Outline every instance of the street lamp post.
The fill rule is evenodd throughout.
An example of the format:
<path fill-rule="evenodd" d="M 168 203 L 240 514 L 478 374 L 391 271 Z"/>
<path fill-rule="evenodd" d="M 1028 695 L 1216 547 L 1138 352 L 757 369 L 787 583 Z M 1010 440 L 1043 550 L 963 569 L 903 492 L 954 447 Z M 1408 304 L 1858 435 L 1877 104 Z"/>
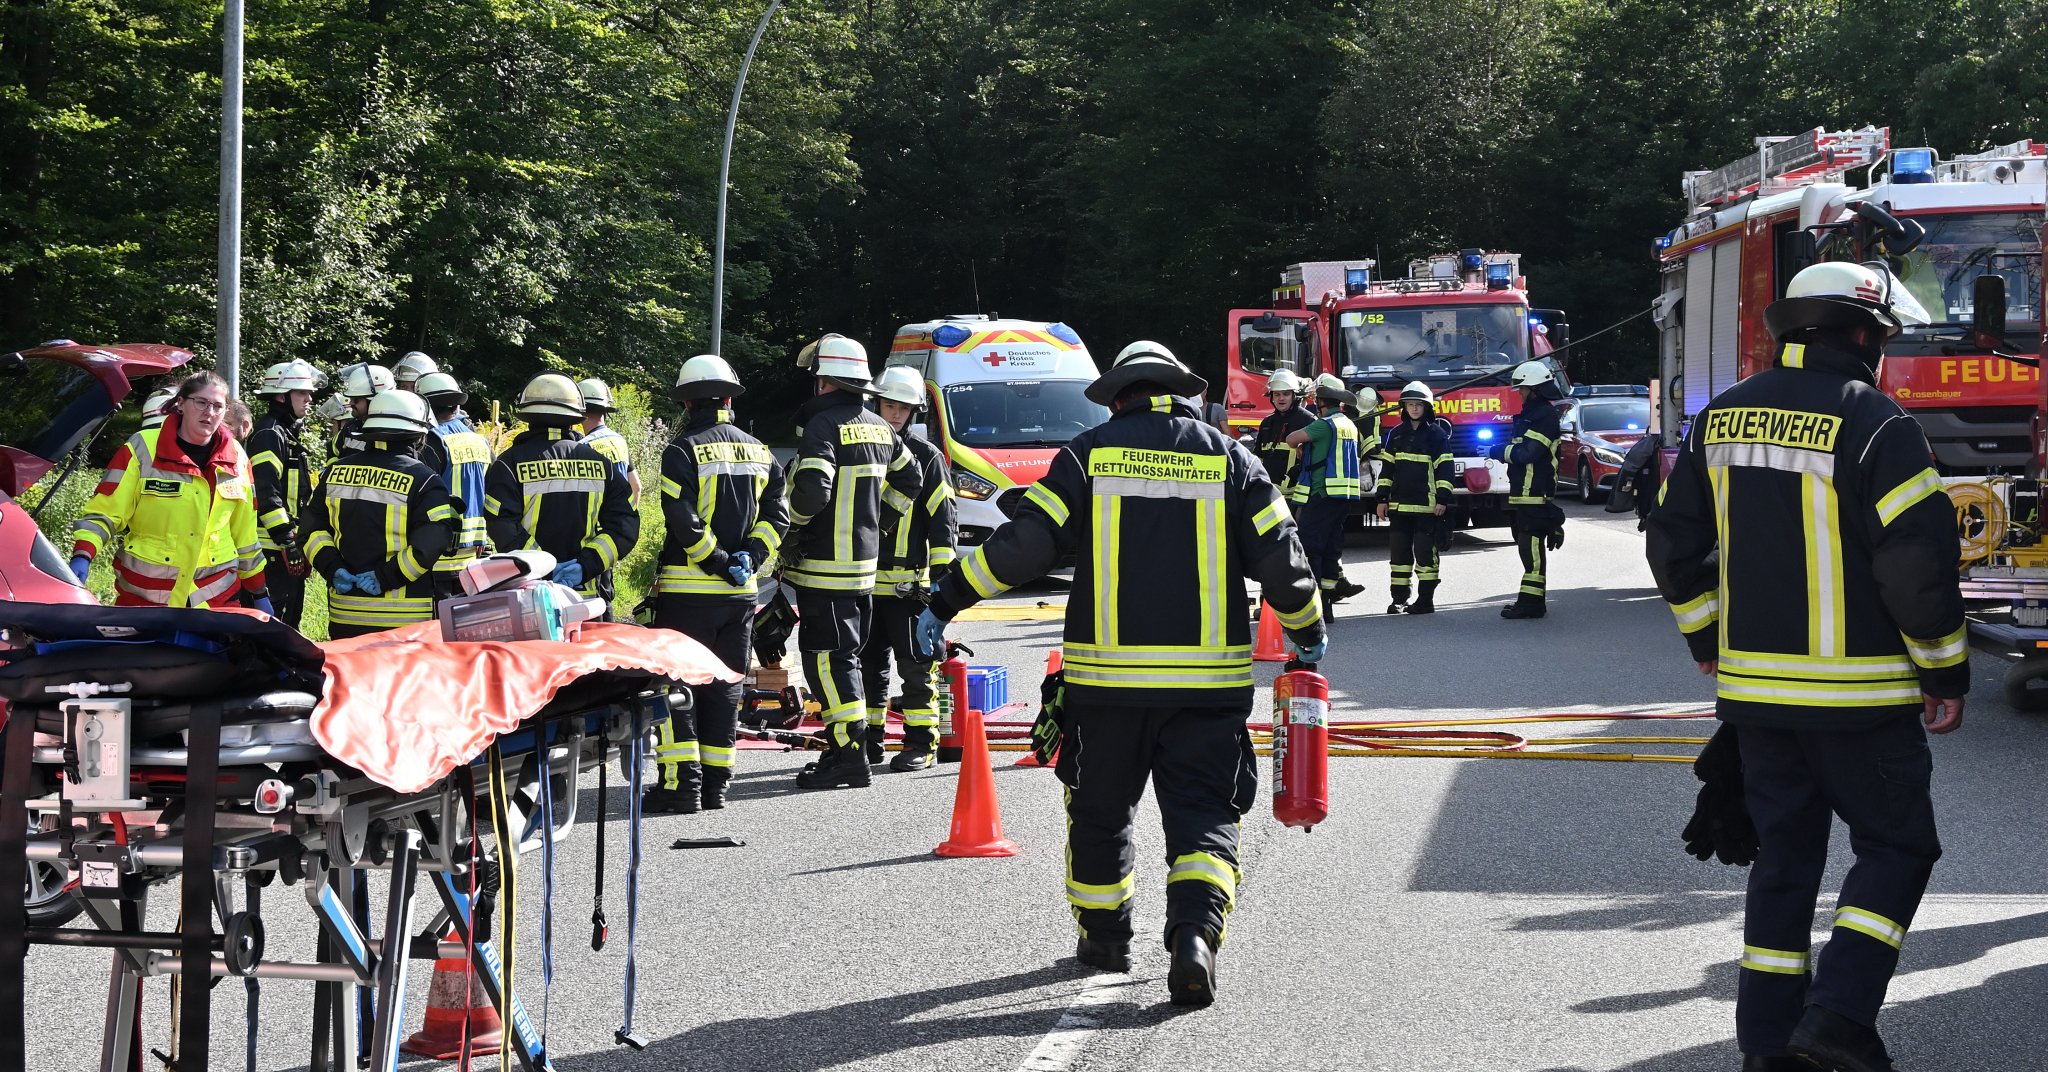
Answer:
<path fill-rule="evenodd" d="M 784 0 L 773 0 L 760 19 L 742 61 L 727 115 L 718 183 L 714 260 L 713 297 L 711 316 L 710 353 L 722 354 L 723 287 L 726 235 L 729 172 L 738 110 L 748 72 L 760 40 Z"/>
<path fill-rule="evenodd" d="M 232 397 L 239 391 L 239 335 L 242 139 L 243 98 L 244 0 L 225 0 L 224 26 L 219 228 L 218 232 L 217 364 Z"/>

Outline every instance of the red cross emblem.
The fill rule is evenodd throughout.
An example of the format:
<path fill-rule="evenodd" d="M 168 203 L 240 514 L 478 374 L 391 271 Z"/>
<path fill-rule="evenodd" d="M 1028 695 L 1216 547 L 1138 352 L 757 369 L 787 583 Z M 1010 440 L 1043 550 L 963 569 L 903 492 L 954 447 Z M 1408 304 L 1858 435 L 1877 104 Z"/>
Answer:
<path fill-rule="evenodd" d="M 991 352 L 983 356 L 983 361 L 993 367 L 1002 365 L 1006 359 L 1004 356 L 996 352 Z"/>

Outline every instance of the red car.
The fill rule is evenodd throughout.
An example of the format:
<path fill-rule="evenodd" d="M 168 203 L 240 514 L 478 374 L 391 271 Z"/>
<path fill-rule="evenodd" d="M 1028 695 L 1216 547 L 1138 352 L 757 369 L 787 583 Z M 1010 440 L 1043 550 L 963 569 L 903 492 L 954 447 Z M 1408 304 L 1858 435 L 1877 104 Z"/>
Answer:
<path fill-rule="evenodd" d="M 1647 434 L 1650 418 L 1650 401 L 1646 395 L 1606 393 L 1595 387 L 1592 394 L 1570 398 L 1561 410 L 1561 436 L 1557 460 L 1559 485 L 1573 484 L 1582 502 L 1595 502 L 1613 488 L 1627 450 Z"/>
<path fill-rule="evenodd" d="M 69 556 L 43 535 L 31 514 L 14 499 L 93 437 L 118 435 L 140 423 L 131 410 L 124 414 L 120 405 L 145 381 L 177 371 L 193 357 L 189 352 L 167 346 L 140 344 L 94 347 L 62 342 L 0 356 L 0 466 L 0 600 L 51 603 L 93 603 L 93 596 L 75 580 L 67 564 Z M 27 907 L 32 924 L 59 926 L 77 914 L 77 900 L 69 895 L 66 868 L 36 862 L 29 868 Z M 67 479 L 97 483 L 98 472 L 71 473 Z M 32 813 L 37 824 L 55 820 L 40 813 Z M 5 704 L 0 702 L 0 721 L 5 719 Z"/>

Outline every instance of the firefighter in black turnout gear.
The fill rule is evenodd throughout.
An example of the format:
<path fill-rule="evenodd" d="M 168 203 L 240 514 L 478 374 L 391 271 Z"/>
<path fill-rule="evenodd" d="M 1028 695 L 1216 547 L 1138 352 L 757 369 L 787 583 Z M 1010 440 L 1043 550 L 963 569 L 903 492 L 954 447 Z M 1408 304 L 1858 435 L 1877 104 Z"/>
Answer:
<path fill-rule="evenodd" d="M 1130 828 L 1149 776 L 1160 808 L 1168 856 L 1165 928 L 1172 1002 L 1204 1005 L 1213 999 L 1215 958 L 1239 879 L 1239 822 L 1256 797 L 1256 761 L 1245 723 L 1253 698 L 1252 641 L 1245 578 L 1255 579 L 1305 663 L 1321 660 L 1326 642 L 1318 589 L 1286 503 L 1251 452 L 1200 420 L 1183 399 L 1200 396 L 1207 385 L 1158 344 L 1139 341 L 1124 350 L 1086 396 L 1115 410 L 1110 420 L 1070 441 L 1027 494 L 1014 519 L 962 558 L 917 626 L 926 651 L 942 645 L 944 622 L 975 603 L 1042 576 L 1071 553 L 1077 560 L 1064 627 L 1065 734 L 1056 771 L 1066 787 L 1069 824 L 1067 895 L 1080 929 L 1078 959 L 1101 970 L 1128 971 L 1135 882 Z"/>
<path fill-rule="evenodd" d="M 1563 545 L 1563 510 L 1553 502 L 1556 484 L 1556 458 L 1562 423 L 1555 404 L 1562 398 L 1552 371 L 1544 362 L 1531 360 L 1516 366 L 1510 380 L 1522 395 L 1523 407 L 1513 421 L 1510 442 L 1500 449 L 1508 463 L 1511 530 L 1524 570 L 1516 600 L 1502 609 L 1501 617 L 1512 619 L 1540 619 L 1546 615 L 1547 553 Z"/>
<path fill-rule="evenodd" d="M 313 566 L 329 583 L 329 637 L 341 640 L 434 618 L 433 565 L 455 541 L 457 514 L 441 476 L 415 456 L 418 441 L 433 426 L 426 402 L 410 392 L 391 390 L 377 394 L 358 430 L 366 437 L 366 448 L 343 456 L 324 469 L 304 549 Z"/>
<path fill-rule="evenodd" d="M 1376 507 L 1380 517 L 1389 521 L 1391 602 L 1387 613 L 1433 614 L 1434 595 L 1440 581 L 1440 537 L 1444 515 L 1453 493 L 1453 466 L 1448 425 L 1434 413 L 1433 395 L 1427 385 L 1418 381 L 1409 383 L 1399 395 L 1400 422 L 1387 434 L 1383 455 L 1388 465 L 1388 496 Z M 1409 604 L 1411 579 L 1418 587 L 1416 602 Z"/>
<path fill-rule="evenodd" d="M 485 485 L 493 456 L 489 441 L 462 414 L 461 407 L 468 397 L 451 374 L 435 371 L 418 377 L 417 392 L 432 407 L 435 424 L 429 435 L 421 439 L 420 458 L 444 477 L 459 513 L 457 542 L 436 567 L 436 590 L 441 599 L 461 595 L 459 572 L 470 563 L 491 553 L 485 506 Z"/>
<path fill-rule="evenodd" d="M 1931 758 L 1924 731 L 1947 732 L 1959 726 L 1970 680 L 1964 607 L 1958 588 L 1956 519 L 1917 422 L 1873 385 L 1884 339 L 1924 315 L 1885 270 L 1828 262 L 1801 271 L 1764 316 L 1782 346 L 1774 366 L 1725 390 L 1695 416 L 1646 533 L 1649 564 L 1701 671 L 1717 676 L 1718 714 L 1739 747 L 1742 785 L 1759 846 L 1749 880 L 1736 1009 L 1738 1040 L 1750 1072 L 1813 1068 L 1878 1072 L 1893 1068 L 1874 1024 L 1940 848 L 1930 794 Z M 1847 824 L 1856 861 L 1843 878 L 1830 939 L 1816 959 L 1810 952 L 1811 926 L 1836 816 Z"/>
<path fill-rule="evenodd" d="M 1269 479 L 1285 497 L 1290 494 L 1298 474 L 1301 449 L 1288 441 L 1291 435 L 1306 428 L 1316 420 L 1316 415 L 1307 408 L 1304 396 L 1314 385 L 1287 369 L 1279 369 L 1268 377 L 1266 395 L 1274 410 L 1259 424 L 1255 438 L 1254 451 L 1264 466 Z"/>
<path fill-rule="evenodd" d="M 558 563 L 551 579 L 608 602 L 613 598 L 609 572 L 639 541 L 639 518 L 626 479 L 612 462 L 579 439 L 577 428 L 583 417 L 583 402 L 574 382 L 560 373 L 545 373 L 528 382 L 517 400 L 516 413 L 528 426 L 492 464 L 485 481 L 486 521 L 492 544 L 498 552 L 538 549 L 554 557 Z"/>
<path fill-rule="evenodd" d="M 265 582 L 278 618 L 296 629 L 302 621 L 305 581 L 311 567 L 300 544 L 300 519 L 312 502 L 314 491 L 310 458 L 303 439 L 305 418 L 320 384 L 320 374 L 306 361 L 295 360 L 270 367 L 256 394 L 270 399 L 268 409 L 258 420 L 245 448 L 249 456 L 256 493 L 260 544 L 266 559 Z"/>
<path fill-rule="evenodd" d="M 893 660 L 901 679 L 900 712 L 904 728 L 903 746 L 889 768 L 899 772 L 923 770 L 936 762 L 940 718 L 934 703 L 937 660 L 919 654 L 912 630 L 932 588 L 950 571 L 955 559 L 956 505 L 945 459 L 940 450 L 910 425 L 911 417 L 925 407 L 927 399 L 923 378 L 909 365 L 887 368 L 876 383 L 877 409 L 911 453 L 921 477 L 909 511 L 891 516 L 884 524 L 881 556 L 867 642 L 860 657 L 867 719 L 866 744 L 870 765 L 883 762 L 890 665 Z"/>
<path fill-rule="evenodd" d="M 383 366 L 366 363 L 358 363 L 341 368 L 337 377 L 341 395 L 348 408 L 348 416 L 330 441 L 329 461 L 367 448 L 368 440 L 362 431 L 362 425 L 368 414 L 371 401 L 377 394 L 396 388 L 392 372 Z"/>
<path fill-rule="evenodd" d="M 860 655 L 868 636 L 872 592 L 880 560 L 884 511 L 906 512 L 922 478 L 917 467 L 888 424 L 861 405 L 872 379 L 865 350 L 857 341 L 834 334 L 804 348 L 798 365 L 814 372 L 816 394 L 797 411 L 803 430 L 798 455 L 788 474 L 790 533 L 782 578 L 797 590 L 799 624 L 798 643 L 809 688 L 821 705 L 826 739 L 826 756 L 797 775 L 799 788 L 866 787 L 872 783 L 864 749 L 865 722 Z"/>
<path fill-rule="evenodd" d="M 654 626 L 678 631 L 702 644 L 729 668 L 743 674 L 748 670 L 758 575 L 768 572 L 787 530 L 784 476 L 768 447 L 733 424 L 732 399 L 745 391 L 729 363 L 714 355 L 701 355 L 684 362 L 674 392 L 687 409 L 686 427 L 667 447 L 661 463 L 660 495 L 666 527 L 655 597 Z M 691 688 L 694 702 L 688 715 L 678 712 L 661 724 L 656 752 L 661 781 L 643 797 L 643 810 L 659 813 L 686 813 L 723 808 L 735 764 L 737 720 L 744 684 L 714 682 Z"/>

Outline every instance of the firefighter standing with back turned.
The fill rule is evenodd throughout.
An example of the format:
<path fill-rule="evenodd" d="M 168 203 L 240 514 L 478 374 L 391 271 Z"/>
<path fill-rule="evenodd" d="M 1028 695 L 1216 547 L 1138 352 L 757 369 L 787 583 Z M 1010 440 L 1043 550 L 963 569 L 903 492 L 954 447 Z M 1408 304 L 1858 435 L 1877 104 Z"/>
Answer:
<path fill-rule="evenodd" d="M 438 598 L 461 595 L 459 571 L 471 562 L 490 553 L 485 504 L 485 482 L 494 456 L 489 442 L 460 411 L 468 395 L 450 373 L 433 371 L 416 380 L 417 392 L 433 410 L 434 427 L 420 442 L 419 458 L 443 477 L 459 515 L 455 545 L 442 556 L 435 569 L 435 587 Z"/>
<path fill-rule="evenodd" d="M 1317 417 L 1303 404 L 1302 393 L 1310 385 L 1290 370 L 1283 368 L 1272 373 L 1267 380 L 1266 395 L 1274 411 L 1259 424 L 1255 437 L 1254 452 L 1264 465 L 1268 478 L 1285 497 L 1291 493 L 1300 460 L 1300 449 L 1289 443 L 1288 436 L 1313 424 Z"/>
<path fill-rule="evenodd" d="M 1301 451 L 1301 475 L 1290 496 L 1300 510 L 1300 539 L 1317 576 L 1325 617 L 1334 617 L 1334 603 L 1363 592 L 1365 587 L 1345 579 L 1342 568 L 1344 531 L 1353 506 L 1363 496 L 1365 452 L 1358 426 L 1343 409 L 1357 400 L 1334 375 L 1325 374 L 1316 380 L 1316 395 L 1322 414 L 1317 420 L 1288 435 L 1285 442 Z"/>
<path fill-rule="evenodd" d="M 1200 395 L 1206 384 L 1157 343 L 1137 342 L 1086 391 L 1089 400 L 1112 407 L 1112 418 L 1062 447 L 1046 476 L 1029 489 L 1014 519 L 961 559 L 917 624 L 924 651 L 942 648 L 944 624 L 967 607 L 1046 574 L 1071 552 L 1077 559 L 1064 628 L 1065 725 L 1056 772 L 1065 786 L 1069 827 L 1067 896 L 1080 928 L 1077 958 L 1104 971 L 1128 971 L 1134 893 L 1131 826 L 1149 776 L 1160 808 L 1168 853 L 1166 944 L 1172 959 L 1167 981 L 1174 1004 L 1207 1005 L 1215 992 L 1215 957 L 1238 882 L 1239 821 L 1256 797 L 1256 761 L 1246 723 L 1253 697 L 1252 642 L 1244 578 L 1256 579 L 1304 662 L 1319 662 L 1327 645 L 1316 582 L 1297 538 L 1287 505 L 1249 451 L 1198 419 L 1181 398 Z"/>
<path fill-rule="evenodd" d="M 1555 403 L 1562 397 L 1550 368 L 1538 360 L 1520 363 L 1511 373 L 1511 383 L 1522 396 L 1523 408 L 1514 419 L 1509 443 L 1498 449 L 1508 462 L 1511 529 L 1524 570 L 1517 599 L 1502 609 L 1501 617 L 1511 619 L 1541 619 L 1546 615 L 1547 553 L 1563 545 L 1563 510 L 1554 504 L 1557 448 L 1562 426 Z"/>
<path fill-rule="evenodd" d="M 299 627 L 303 609 L 305 580 L 311 568 L 300 546 L 299 519 L 311 503 L 314 492 L 309 455 L 303 440 L 304 424 L 315 391 L 319 389 L 319 372 L 302 359 L 271 366 L 257 393 L 270 401 L 246 444 L 255 483 L 260 543 L 266 560 L 265 577 L 277 617 L 295 629 Z"/>
<path fill-rule="evenodd" d="M 309 560 L 329 582 L 330 639 L 345 639 L 434 618 L 434 564 L 455 540 L 457 514 L 441 476 L 415 456 L 416 443 L 432 429 L 429 407 L 418 395 L 394 389 L 377 394 L 359 428 L 367 443 L 365 449 L 342 456 L 324 469 L 304 547 Z"/>
<path fill-rule="evenodd" d="M 1453 492 L 1453 465 L 1448 432 L 1434 413 L 1432 393 L 1426 384 L 1416 380 L 1405 387 L 1398 398 L 1401 420 L 1386 437 L 1385 456 L 1390 464 L 1388 479 L 1389 495 L 1376 507 L 1380 517 L 1389 521 L 1391 614 L 1405 610 L 1412 614 L 1434 613 L 1434 594 L 1440 581 L 1439 529 Z M 1410 579 L 1420 585 L 1415 603 L 1409 605 Z"/>
<path fill-rule="evenodd" d="M 900 365 L 886 369 L 876 383 L 877 409 L 913 456 L 922 481 L 909 510 L 885 522 L 880 563 L 867 643 L 862 653 L 863 690 L 867 706 L 867 752 L 870 765 L 883 762 L 890 662 L 895 662 L 901 681 L 902 749 L 889 765 L 896 772 L 922 771 L 935 763 L 940 721 L 934 702 L 937 660 L 922 657 L 913 637 L 914 623 L 933 589 L 951 569 L 955 560 L 956 504 L 943 453 L 909 424 L 912 417 L 927 405 L 926 384 L 914 368 Z"/>
<path fill-rule="evenodd" d="M 606 423 L 606 415 L 616 411 L 617 407 L 608 384 L 600 378 L 593 377 L 578 381 L 577 386 L 586 408 L 582 425 L 584 441 L 621 468 L 629 484 L 633 498 L 637 502 L 644 489 L 631 458 L 629 444 L 625 437 Z"/>
<path fill-rule="evenodd" d="M 1970 679 L 1964 606 L 1958 589 L 1956 520 L 1917 422 L 1873 386 L 1884 339 L 1925 316 L 1886 273 L 1856 264 L 1824 263 L 1802 270 L 1763 315 L 1782 346 L 1774 368 L 1736 383 L 1696 415 L 1646 533 L 1649 564 L 1702 672 L 1716 675 L 1721 734 L 1734 734 L 1758 849 L 1749 879 L 1736 1011 L 1738 1039 L 1747 1072 L 1820 1068 L 1846 1072 L 1883 1072 L 1893 1067 L 1874 1024 L 1940 848 L 1930 795 L 1931 759 L 1924 731 L 1947 733 L 1960 725 Z M 1842 881 L 1831 937 L 1817 958 L 1810 954 L 1811 928 L 1835 815 L 1848 825 L 1855 862 Z"/>
<path fill-rule="evenodd" d="M 678 631 L 704 645 L 725 665 L 742 674 L 748 670 L 758 575 L 769 571 L 787 529 L 784 475 L 768 447 L 733 424 L 732 399 L 745 391 L 729 363 L 715 355 L 699 355 L 682 364 L 674 394 L 687 410 L 686 427 L 667 447 L 661 463 L 660 495 L 666 525 L 655 598 L 654 626 Z M 643 795 L 643 810 L 656 813 L 686 813 L 723 808 L 735 761 L 737 720 L 744 684 L 714 682 L 692 688 L 694 702 L 687 718 L 679 711 L 662 723 L 656 752 L 661 781 Z"/>
<path fill-rule="evenodd" d="M 861 405 L 872 379 L 865 349 L 855 341 L 833 333 L 803 349 L 798 366 L 814 371 L 816 394 L 797 411 L 803 430 L 797 458 L 788 474 L 790 533 L 783 579 L 796 589 L 799 620 L 798 642 L 810 691 L 821 703 L 826 741 L 825 758 L 798 774 L 799 788 L 867 787 L 872 783 L 864 749 L 865 721 L 860 660 L 870 622 L 872 592 L 879 563 L 884 510 L 906 511 L 920 483 L 919 470 L 888 424 Z"/>
<path fill-rule="evenodd" d="M 544 373 L 533 378 L 521 391 L 514 412 L 528 426 L 491 465 L 485 481 L 487 526 L 496 551 L 542 550 L 558 562 L 550 579 L 607 601 L 607 616 L 612 615 L 609 570 L 637 545 L 640 520 L 625 479 L 612 462 L 578 438 L 578 427 L 583 417 L 583 402 L 574 382 L 560 373 Z"/>

